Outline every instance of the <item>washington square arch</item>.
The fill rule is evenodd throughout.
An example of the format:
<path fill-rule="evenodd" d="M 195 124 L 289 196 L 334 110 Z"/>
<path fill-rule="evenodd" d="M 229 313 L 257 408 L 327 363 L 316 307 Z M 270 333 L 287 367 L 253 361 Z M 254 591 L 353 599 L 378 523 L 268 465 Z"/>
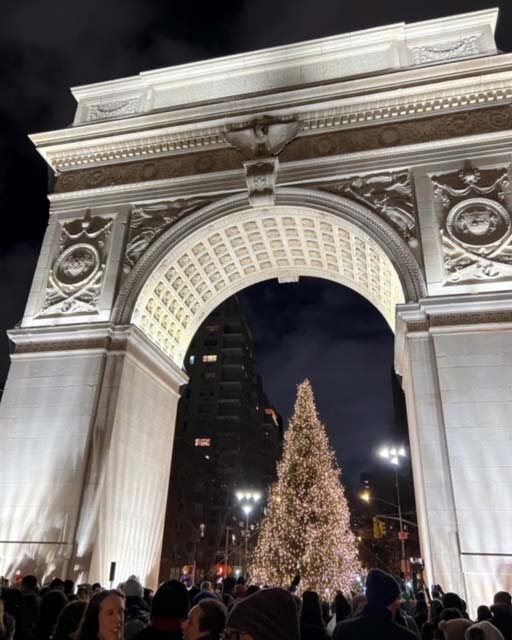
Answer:
<path fill-rule="evenodd" d="M 188 380 L 182 366 L 187 347 L 202 321 L 224 299 L 249 285 L 271 278 L 290 283 L 305 275 L 329 279 L 356 290 L 374 304 L 395 332 L 395 367 L 405 390 L 420 536 L 428 581 L 464 595 L 471 607 L 490 600 L 495 590 L 512 588 L 512 193 L 509 176 L 512 135 L 512 54 L 498 53 L 494 38 L 497 10 L 484 11 L 420 23 L 392 25 L 355 33 L 142 73 L 133 77 L 72 89 L 78 104 L 73 126 L 31 137 L 54 172 L 50 218 L 24 316 L 9 336 L 16 346 L 1 407 L 0 472 L 0 556 L 3 569 L 108 583 L 109 562 L 116 561 L 119 578 L 135 573 L 149 586 L 157 583 L 176 410 L 180 388 Z"/>

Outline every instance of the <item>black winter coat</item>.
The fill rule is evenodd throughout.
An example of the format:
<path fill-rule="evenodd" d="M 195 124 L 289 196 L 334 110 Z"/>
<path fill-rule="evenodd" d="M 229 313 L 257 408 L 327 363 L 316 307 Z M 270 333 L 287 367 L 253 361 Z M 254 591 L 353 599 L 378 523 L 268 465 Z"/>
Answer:
<path fill-rule="evenodd" d="M 394 622 L 391 614 L 387 608 L 377 609 L 366 607 L 363 611 L 361 616 L 351 619 L 343 621 L 337 624 L 333 633 L 333 640 L 417 640 L 415 634 Z"/>

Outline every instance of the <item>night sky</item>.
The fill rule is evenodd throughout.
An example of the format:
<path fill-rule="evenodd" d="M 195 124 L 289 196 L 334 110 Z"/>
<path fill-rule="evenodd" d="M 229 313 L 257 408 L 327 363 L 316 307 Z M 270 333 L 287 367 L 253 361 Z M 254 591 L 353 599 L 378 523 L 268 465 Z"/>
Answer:
<path fill-rule="evenodd" d="M 81 3 L 64 0 L 22 0 L 3 4 L 0 25 L 0 212 L 2 224 L 0 239 L 0 388 L 7 375 L 9 345 L 4 331 L 14 326 L 21 318 L 48 216 L 48 171 L 26 134 L 65 127 L 73 120 L 75 104 L 68 87 L 135 75 L 142 71 L 404 21 L 411 22 L 497 6 L 501 8 L 497 34 L 498 48 L 511 52 L 512 0 L 314 0 L 225 0 L 203 3 L 150 0 L 91 0 Z M 392 432 L 393 416 L 391 385 L 393 336 L 379 313 L 357 294 L 334 283 L 307 278 L 296 285 L 279 285 L 275 282 L 262 283 L 241 294 L 256 339 L 258 363 L 270 398 L 285 418 L 291 414 L 296 384 L 307 376 L 313 381 L 322 419 L 326 422 L 340 461 L 351 484 L 372 462 L 372 448 Z"/>

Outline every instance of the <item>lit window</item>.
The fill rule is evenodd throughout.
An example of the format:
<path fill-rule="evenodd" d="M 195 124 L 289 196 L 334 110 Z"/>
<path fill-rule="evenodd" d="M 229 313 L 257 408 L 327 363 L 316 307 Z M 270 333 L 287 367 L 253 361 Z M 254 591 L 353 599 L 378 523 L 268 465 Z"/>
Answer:
<path fill-rule="evenodd" d="M 211 333 L 216 332 L 219 330 L 219 325 L 217 324 L 210 324 L 206 326 L 207 331 Z"/>
<path fill-rule="evenodd" d="M 203 363 L 212 362 L 216 362 L 217 360 L 217 355 L 215 354 L 207 354 L 202 356 L 202 361 Z"/>
<path fill-rule="evenodd" d="M 189 364 L 192 365 L 195 363 L 195 355 L 190 355 L 189 358 Z"/>
<path fill-rule="evenodd" d="M 196 438 L 195 441 L 195 446 L 198 447 L 210 447 L 211 445 L 211 439 L 209 438 Z"/>

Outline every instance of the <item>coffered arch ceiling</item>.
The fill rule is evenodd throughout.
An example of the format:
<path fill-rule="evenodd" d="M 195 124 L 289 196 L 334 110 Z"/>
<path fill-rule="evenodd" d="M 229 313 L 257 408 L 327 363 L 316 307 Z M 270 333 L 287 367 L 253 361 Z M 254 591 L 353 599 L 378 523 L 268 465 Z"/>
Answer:
<path fill-rule="evenodd" d="M 337 215 L 308 206 L 278 204 L 270 207 L 247 208 L 224 215 L 211 222 L 197 226 L 193 231 L 181 234 L 182 239 L 174 242 L 151 270 L 134 303 L 131 321 L 170 357 L 177 366 L 181 367 L 189 344 L 201 323 L 214 308 L 231 295 L 255 283 L 274 278 L 290 282 L 301 276 L 311 276 L 328 279 L 349 287 L 367 298 L 380 312 L 394 331 L 396 305 L 411 297 L 403 287 L 403 275 L 389 257 L 390 250 L 357 224 Z M 181 235 L 170 230 L 169 238 Z"/>

